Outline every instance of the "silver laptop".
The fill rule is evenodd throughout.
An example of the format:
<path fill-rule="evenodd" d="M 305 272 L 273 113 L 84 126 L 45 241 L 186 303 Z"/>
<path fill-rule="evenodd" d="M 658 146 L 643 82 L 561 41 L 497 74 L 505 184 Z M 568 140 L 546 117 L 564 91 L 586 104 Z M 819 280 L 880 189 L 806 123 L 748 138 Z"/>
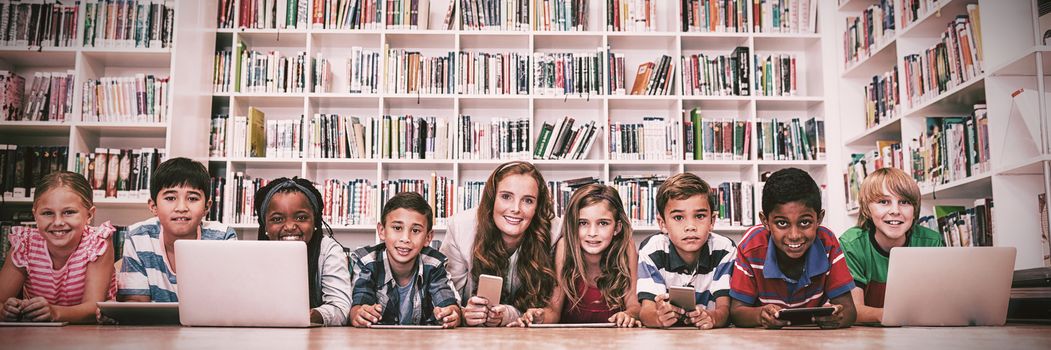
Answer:
<path fill-rule="evenodd" d="M 887 326 L 988 326 L 1005 325 L 1016 253 L 1015 247 L 900 247 L 891 249 L 882 325 Z"/>
<path fill-rule="evenodd" d="M 185 326 L 272 327 L 310 327 L 309 310 L 306 247 L 304 242 L 194 240 L 180 240 L 175 243 L 178 276 L 179 310 L 180 323 Z"/>

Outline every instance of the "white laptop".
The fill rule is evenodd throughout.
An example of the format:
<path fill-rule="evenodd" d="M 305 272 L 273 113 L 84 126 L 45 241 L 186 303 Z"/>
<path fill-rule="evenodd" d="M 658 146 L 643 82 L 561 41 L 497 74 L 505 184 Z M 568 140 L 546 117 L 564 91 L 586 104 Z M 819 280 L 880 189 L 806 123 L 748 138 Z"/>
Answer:
<path fill-rule="evenodd" d="M 305 242 L 192 240 L 180 240 L 175 243 L 178 276 L 179 310 L 180 323 L 185 326 L 272 327 L 310 327 L 308 286 Z"/>
<path fill-rule="evenodd" d="M 884 306 L 882 326 L 995 326 L 1005 325 L 1016 253 L 1015 247 L 898 247 L 891 250 Z"/>

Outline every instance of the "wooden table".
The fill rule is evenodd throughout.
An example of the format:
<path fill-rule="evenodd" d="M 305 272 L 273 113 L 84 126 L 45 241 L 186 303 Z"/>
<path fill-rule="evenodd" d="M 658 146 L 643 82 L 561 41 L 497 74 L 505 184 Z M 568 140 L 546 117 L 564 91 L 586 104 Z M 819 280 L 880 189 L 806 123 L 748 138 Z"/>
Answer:
<path fill-rule="evenodd" d="M 376 330 L 345 328 L 285 329 L 240 328 L 200 328 L 169 326 L 109 326 L 13 327 L 0 328 L 0 349 L 49 349 L 68 348 L 85 349 L 118 348 L 136 349 L 225 348 L 301 349 L 312 348 L 430 349 L 492 348 L 553 350 L 558 349 L 586 350 L 608 348 L 653 350 L 718 349 L 737 350 L 775 348 L 814 349 L 893 348 L 936 349 L 1051 349 L 1051 326 L 1029 325 L 1009 325 L 1004 327 L 898 328 L 857 327 L 841 330 L 786 329 L 782 330 L 736 329 L 719 329 L 710 331 L 633 329 L 500 329 L 464 328 L 453 330 Z"/>

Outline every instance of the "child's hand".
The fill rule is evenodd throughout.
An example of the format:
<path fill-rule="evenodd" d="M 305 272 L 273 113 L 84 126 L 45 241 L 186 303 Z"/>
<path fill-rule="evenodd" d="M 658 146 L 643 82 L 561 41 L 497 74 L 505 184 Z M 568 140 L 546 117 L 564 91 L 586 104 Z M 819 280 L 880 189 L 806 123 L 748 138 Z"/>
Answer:
<path fill-rule="evenodd" d="M 695 310 L 688 313 L 687 316 L 688 320 L 688 324 L 696 326 L 699 329 L 707 330 L 715 327 L 714 319 L 701 305 L 696 305 Z"/>
<path fill-rule="evenodd" d="M 759 325 L 769 329 L 778 329 L 787 325 L 790 325 L 790 322 L 784 321 L 777 319 L 779 312 L 782 308 L 776 305 L 768 304 L 761 307 L 760 314 Z"/>
<path fill-rule="evenodd" d="M 509 327 L 527 327 L 532 324 L 538 324 L 543 323 L 543 316 L 544 310 L 541 308 L 533 308 L 526 310 L 521 317 L 517 320 L 507 325 Z"/>
<path fill-rule="evenodd" d="M 491 327 L 496 327 L 500 326 L 504 318 L 507 313 L 507 306 L 502 304 L 491 306 L 488 308 L 487 319 L 484 326 Z"/>
<path fill-rule="evenodd" d="M 458 326 L 460 322 L 459 314 L 456 305 L 451 305 L 446 307 L 435 307 L 433 312 L 435 319 L 439 321 L 444 328 L 454 328 Z"/>
<path fill-rule="evenodd" d="M 622 311 L 615 314 L 608 319 L 608 321 L 614 323 L 617 327 L 624 328 L 642 327 L 641 321 L 636 319 L 625 312 Z"/>
<path fill-rule="evenodd" d="M 100 309 L 96 307 L 95 312 L 95 313 L 97 324 L 102 325 L 117 325 L 118 323 L 117 321 L 102 314 Z"/>
<path fill-rule="evenodd" d="M 685 312 L 682 308 L 677 307 L 673 305 L 668 301 L 670 298 L 669 294 L 665 293 L 656 297 L 655 300 L 657 307 L 658 321 L 661 328 L 669 327 L 677 323 Z"/>
<path fill-rule="evenodd" d="M 839 328 L 843 321 L 844 316 L 842 311 L 844 306 L 840 305 L 830 305 L 835 308 L 831 316 L 822 316 L 814 317 L 814 321 L 817 323 L 820 328 L 825 329 L 832 329 Z"/>
<path fill-rule="evenodd" d="M 382 317 L 383 306 L 379 304 L 375 304 L 373 305 L 361 305 L 355 318 L 352 321 L 354 327 L 368 327 L 379 322 Z"/>
<path fill-rule="evenodd" d="M 18 321 L 22 313 L 21 301 L 18 299 L 12 297 L 7 299 L 4 303 L 2 310 L 0 310 L 0 316 L 2 316 L 3 321 Z"/>
<path fill-rule="evenodd" d="M 34 298 L 26 300 L 22 302 L 22 310 L 23 320 L 37 322 L 45 322 L 53 320 L 53 311 L 49 302 L 45 299 L 41 297 L 34 297 Z"/>
<path fill-rule="evenodd" d="M 488 312 L 488 300 L 473 295 L 468 301 L 467 305 L 464 309 L 464 323 L 468 326 L 477 326 L 486 323 Z"/>

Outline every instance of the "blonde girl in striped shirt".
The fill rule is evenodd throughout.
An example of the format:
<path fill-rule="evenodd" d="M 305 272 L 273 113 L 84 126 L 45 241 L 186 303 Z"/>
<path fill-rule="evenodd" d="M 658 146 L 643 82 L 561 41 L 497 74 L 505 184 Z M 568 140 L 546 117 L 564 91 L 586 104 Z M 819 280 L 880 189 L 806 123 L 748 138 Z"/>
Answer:
<path fill-rule="evenodd" d="M 62 171 L 49 174 L 38 181 L 34 195 L 33 210 L 36 227 L 15 227 L 9 235 L 11 245 L 0 273 L 0 300 L 4 300 L 0 317 L 5 321 L 20 321 L 31 322 L 60 321 L 78 323 L 93 323 L 96 318 L 96 302 L 111 299 L 115 291 L 113 246 L 109 242 L 114 229 L 108 222 L 96 227 L 89 226 L 95 213 L 91 190 L 86 179 L 77 173 Z"/>

